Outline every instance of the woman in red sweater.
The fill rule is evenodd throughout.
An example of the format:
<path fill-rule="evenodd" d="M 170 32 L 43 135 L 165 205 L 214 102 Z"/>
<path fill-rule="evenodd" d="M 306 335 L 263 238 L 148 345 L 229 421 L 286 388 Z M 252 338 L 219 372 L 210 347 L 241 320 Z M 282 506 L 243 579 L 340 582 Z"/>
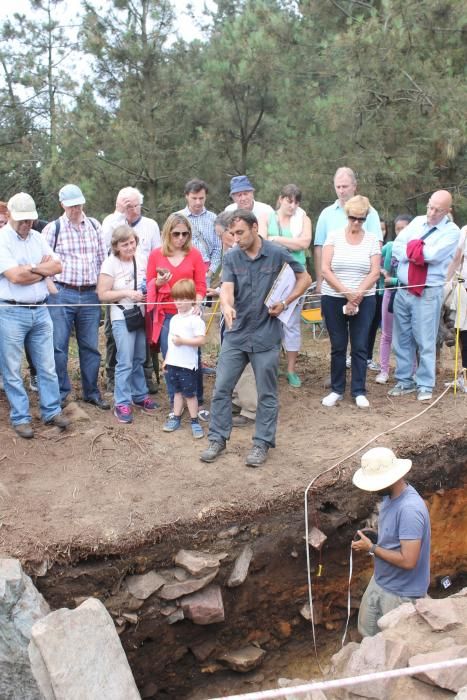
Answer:
<path fill-rule="evenodd" d="M 171 289 L 176 282 L 182 279 L 190 279 L 194 281 L 197 301 L 201 302 L 204 298 L 206 293 L 206 276 L 205 265 L 199 251 L 192 246 L 192 236 L 191 225 L 187 218 L 180 214 L 171 214 L 166 221 L 162 230 L 162 246 L 153 250 L 149 256 L 147 268 L 147 297 L 148 303 L 147 312 L 152 322 L 148 327 L 149 343 L 155 345 L 160 344 L 161 352 L 164 359 L 167 351 L 169 326 L 172 316 L 177 313 L 171 294 Z M 199 417 L 203 420 L 208 420 L 209 414 L 204 408 L 203 381 L 201 369 L 201 362 L 199 362 L 198 379 L 198 393 Z M 173 389 L 166 377 L 166 382 L 171 404 L 173 406 Z M 198 308 L 201 315 L 201 304 Z"/>

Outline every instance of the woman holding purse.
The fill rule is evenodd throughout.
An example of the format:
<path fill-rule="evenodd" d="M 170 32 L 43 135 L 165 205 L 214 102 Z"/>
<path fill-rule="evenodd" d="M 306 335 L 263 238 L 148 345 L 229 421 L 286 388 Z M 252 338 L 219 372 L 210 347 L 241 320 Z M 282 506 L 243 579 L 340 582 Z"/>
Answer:
<path fill-rule="evenodd" d="M 146 413 L 151 414 L 159 407 L 149 396 L 144 371 L 144 364 L 146 356 L 146 339 L 144 317 L 144 307 L 141 302 L 145 302 L 146 297 L 142 287 L 146 272 L 145 258 L 137 252 L 138 236 L 129 225 L 121 225 L 113 232 L 111 242 L 111 254 L 103 262 L 98 280 L 97 291 L 100 301 L 107 303 L 112 303 L 110 315 L 113 333 L 117 349 L 114 396 L 114 414 L 120 423 L 129 423 L 133 422 L 132 405 L 139 407 Z"/>

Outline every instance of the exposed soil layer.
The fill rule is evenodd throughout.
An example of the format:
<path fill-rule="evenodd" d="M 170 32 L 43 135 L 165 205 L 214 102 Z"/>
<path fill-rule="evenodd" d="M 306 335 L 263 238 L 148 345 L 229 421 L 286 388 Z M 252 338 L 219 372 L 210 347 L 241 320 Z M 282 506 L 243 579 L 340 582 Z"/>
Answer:
<path fill-rule="evenodd" d="M 368 381 L 371 409 L 359 411 L 348 397 L 333 410 L 320 405 L 327 368 L 327 339 L 314 342 L 298 366 L 305 383 L 298 392 L 280 380 L 281 410 L 276 448 L 262 469 L 246 469 L 242 458 L 252 439 L 248 428 L 234 431 L 227 453 L 212 466 L 199 462 L 198 454 L 206 442 L 192 440 L 187 423 L 179 433 L 164 435 L 161 429 L 168 404 L 161 391 L 162 411 L 156 416 L 137 415 L 133 426 L 119 426 L 111 415 L 80 403 L 89 417 L 62 434 L 35 423 L 37 438 L 31 442 L 18 439 L 7 425 L 6 399 L 0 395 L 0 414 L 3 418 L 0 434 L 0 554 L 19 557 L 52 607 L 74 607 L 85 596 L 99 596 L 117 619 L 123 612 L 136 614 L 136 624 L 126 621 L 118 630 L 144 697 L 181 698 L 192 692 L 196 700 L 220 693 L 197 690 L 211 673 L 233 689 L 232 673 L 217 669 L 219 654 L 254 641 L 268 652 L 266 663 L 278 668 L 280 648 L 287 643 L 312 653 L 310 625 L 298 613 L 307 598 L 303 496 L 306 485 L 337 461 L 363 446 L 369 439 L 400 424 L 426 408 L 413 395 L 390 400 L 386 388 Z M 466 569 L 466 532 L 467 396 L 448 392 L 438 403 L 414 420 L 377 439 L 373 445 L 386 445 L 415 462 L 409 479 L 430 503 L 433 528 L 432 582 L 442 575 L 460 576 Z M 345 622 L 349 543 L 354 532 L 371 514 L 375 499 L 351 486 L 351 476 L 359 461 L 358 454 L 333 471 L 318 478 L 310 495 L 310 521 L 329 536 L 320 556 L 313 550 L 313 579 L 320 650 L 328 644 L 326 635 L 340 630 Z M 133 611 L 120 591 L 125 575 L 169 568 L 179 548 L 227 552 L 215 582 L 222 586 L 226 622 L 201 626 L 186 620 L 169 625 L 155 594 Z M 255 553 L 244 585 L 231 589 L 224 586 L 238 552 L 247 541 Z M 355 607 L 368 578 L 371 562 L 357 560 L 352 591 Z M 438 381 L 438 395 L 452 376 L 452 358 L 447 355 Z M 243 693 L 267 681 L 250 673 Z M 219 537 L 231 526 L 239 528 L 234 535 Z M 319 562 L 323 565 L 322 575 L 317 577 Z M 213 380 L 207 380 L 208 396 Z"/>

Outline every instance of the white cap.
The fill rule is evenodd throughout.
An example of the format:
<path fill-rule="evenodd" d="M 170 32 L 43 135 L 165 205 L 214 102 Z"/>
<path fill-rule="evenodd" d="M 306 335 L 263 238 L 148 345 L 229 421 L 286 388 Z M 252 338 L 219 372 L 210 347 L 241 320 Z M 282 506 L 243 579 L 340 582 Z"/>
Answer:
<path fill-rule="evenodd" d="M 67 184 L 60 189 L 59 194 L 59 201 L 65 206 L 72 206 L 84 204 L 86 200 L 81 190 L 77 185 L 71 184 Z"/>
<path fill-rule="evenodd" d="M 7 205 L 11 218 L 16 221 L 30 220 L 35 221 L 38 217 L 34 200 L 29 194 L 21 192 L 10 198 Z"/>

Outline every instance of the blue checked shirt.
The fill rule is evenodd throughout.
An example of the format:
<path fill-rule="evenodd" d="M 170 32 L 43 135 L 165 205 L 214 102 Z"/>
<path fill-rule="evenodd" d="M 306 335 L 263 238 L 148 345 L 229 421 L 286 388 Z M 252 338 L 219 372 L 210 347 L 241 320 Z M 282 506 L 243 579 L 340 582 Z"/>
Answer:
<path fill-rule="evenodd" d="M 219 267 L 221 263 L 221 242 L 214 229 L 214 222 L 216 218 L 216 214 L 205 209 L 201 214 L 197 215 L 192 214 L 189 208 L 187 207 L 177 213 L 181 214 L 189 220 L 192 227 L 192 232 L 193 244 L 200 252 L 204 262 L 209 262 L 209 266 L 208 275 L 212 275 Z"/>

